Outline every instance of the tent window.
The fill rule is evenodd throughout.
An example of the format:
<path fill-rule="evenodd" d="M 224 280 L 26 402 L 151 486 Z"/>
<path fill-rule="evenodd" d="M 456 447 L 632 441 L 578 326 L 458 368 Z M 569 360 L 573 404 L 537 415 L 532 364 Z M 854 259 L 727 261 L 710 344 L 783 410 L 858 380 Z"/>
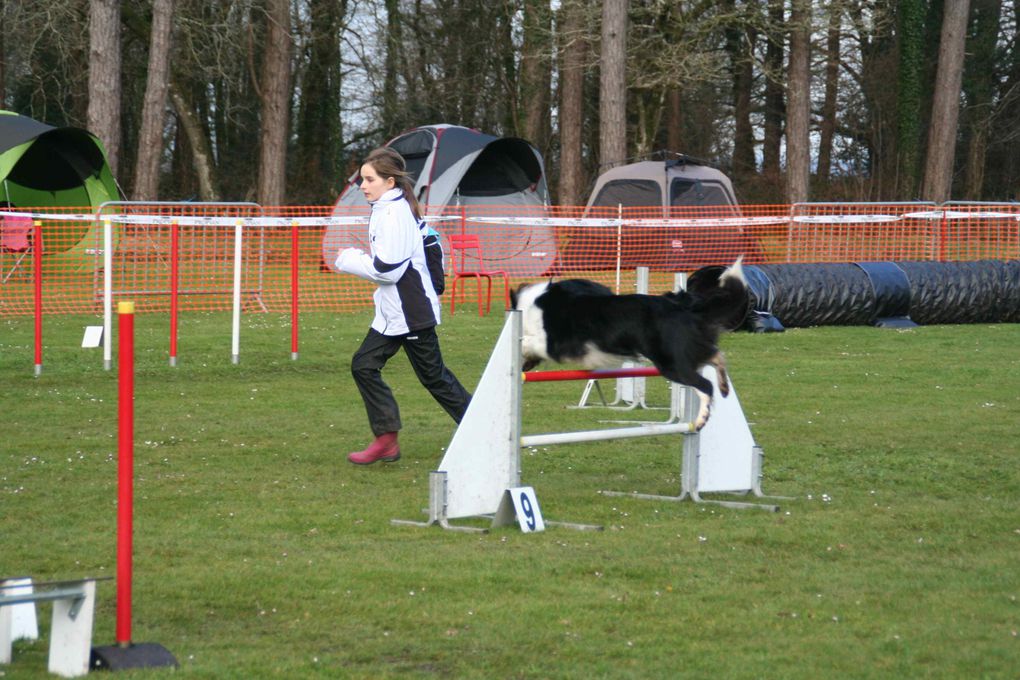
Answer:
<path fill-rule="evenodd" d="M 404 157 L 407 171 L 411 176 L 412 181 L 417 182 L 429 156 L 432 152 L 435 142 L 435 137 L 429 130 L 416 130 L 393 141 L 388 145 Z"/>
<path fill-rule="evenodd" d="M 593 207 L 613 207 L 620 205 L 631 207 L 662 207 L 662 194 L 658 183 L 650 180 L 614 180 L 605 184 L 592 204 Z"/>
<path fill-rule="evenodd" d="M 423 156 L 417 156 L 405 157 L 406 172 L 409 173 L 412 183 L 417 183 L 427 160 L 428 154 Z"/>
<path fill-rule="evenodd" d="M 674 179 L 670 186 L 670 206 L 697 206 L 730 205 L 731 201 L 722 185 L 717 182 L 700 180 Z"/>
<path fill-rule="evenodd" d="M 519 140 L 503 139 L 489 144 L 479 155 L 462 177 L 458 186 L 460 194 L 464 196 L 499 196 L 523 191 L 538 183 L 541 178 L 541 169 L 531 147 Z"/>

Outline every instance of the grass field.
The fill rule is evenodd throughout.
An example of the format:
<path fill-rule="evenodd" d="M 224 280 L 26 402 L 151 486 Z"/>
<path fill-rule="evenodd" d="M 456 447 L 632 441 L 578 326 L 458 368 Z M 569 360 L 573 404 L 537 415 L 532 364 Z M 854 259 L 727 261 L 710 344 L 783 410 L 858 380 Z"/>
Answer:
<path fill-rule="evenodd" d="M 356 469 L 343 456 L 369 440 L 364 411 L 349 373 L 349 360 L 371 318 L 367 314 L 303 316 L 301 357 L 291 362 L 287 319 L 274 315 L 248 315 L 243 320 L 240 365 L 231 365 L 228 314 L 191 314 L 181 320 L 179 368 L 167 367 L 167 321 L 164 315 L 138 315 L 137 327 L 134 640 L 161 642 L 180 660 L 179 677 L 199 678 L 1019 678 L 1020 661 L 1020 325 L 929 327 L 907 331 L 824 327 L 769 335 L 734 334 L 724 340 L 734 381 L 765 457 L 765 491 L 795 497 L 777 513 L 601 496 L 600 488 L 674 494 L 679 486 L 679 443 L 666 437 L 525 451 L 522 481 L 535 487 L 546 518 L 605 524 L 603 533 L 554 528 L 529 536 L 507 527 L 482 536 L 391 526 L 390 518 L 418 519 L 427 503 L 427 473 L 437 465 L 454 428 L 398 355 L 385 372 L 403 408 L 402 461 Z M 116 373 L 103 371 L 100 350 L 79 349 L 82 330 L 93 317 L 47 317 L 44 373 L 33 378 L 31 319 L 0 320 L 0 576 L 30 574 L 40 580 L 113 575 L 115 568 L 116 448 Z M 498 313 L 482 319 L 466 310 L 444 322 L 440 334 L 448 363 L 468 387 L 476 384 L 502 321 Z M 580 382 L 525 386 L 524 432 L 589 429 L 602 413 L 565 409 L 580 396 Z M 16 643 L 14 664 L 0 669 L 4 678 L 45 678 L 50 606 L 40 606 L 41 640 Z M 115 588 L 107 581 L 100 586 L 94 644 L 113 643 Z M 664 403 L 666 390 L 659 380 L 650 385 L 651 398 Z M 164 669 L 129 677 L 168 677 Z"/>

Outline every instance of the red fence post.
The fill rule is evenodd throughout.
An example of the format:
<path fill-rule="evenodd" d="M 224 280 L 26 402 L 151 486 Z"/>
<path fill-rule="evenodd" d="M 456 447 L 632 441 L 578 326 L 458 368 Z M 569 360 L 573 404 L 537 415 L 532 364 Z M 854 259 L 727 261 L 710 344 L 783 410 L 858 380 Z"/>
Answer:
<path fill-rule="evenodd" d="M 41 375 L 42 369 L 42 257 L 43 247 L 42 222 L 35 219 L 34 223 L 32 248 L 34 285 L 33 289 L 34 305 L 34 372 L 36 376 Z"/>
<path fill-rule="evenodd" d="M 93 668 L 115 670 L 178 666 L 176 659 L 168 650 L 158 643 L 132 643 L 132 632 L 133 482 L 134 388 L 134 326 L 135 306 L 133 301 L 120 301 L 118 307 L 118 469 L 116 643 L 112 646 L 93 646 L 90 663 Z"/>
<path fill-rule="evenodd" d="M 292 360 L 297 360 L 298 356 L 299 298 L 299 231 L 296 219 L 291 225 L 291 350 Z"/>
<path fill-rule="evenodd" d="M 173 367 L 177 364 L 178 307 L 179 285 L 179 225 L 175 220 L 171 226 L 171 240 L 170 307 L 170 348 L 169 365 Z"/>
<path fill-rule="evenodd" d="M 116 641 L 119 646 L 129 646 L 131 639 L 132 547 L 133 504 L 134 358 L 134 301 L 120 301 L 118 305 L 118 487 Z"/>

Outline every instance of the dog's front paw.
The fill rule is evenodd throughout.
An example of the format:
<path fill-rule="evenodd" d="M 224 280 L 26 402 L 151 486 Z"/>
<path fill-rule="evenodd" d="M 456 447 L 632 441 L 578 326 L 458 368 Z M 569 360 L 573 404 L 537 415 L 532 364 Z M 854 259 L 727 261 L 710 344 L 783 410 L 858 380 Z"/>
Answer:
<path fill-rule="evenodd" d="M 694 423 L 694 427 L 695 431 L 700 431 L 707 423 L 709 419 L 710 415 L 710 409 L 707 407 L 703 407 L 705 408 L 700 409 L 697 417 Z"/>
<path fill-rule="evenodd" d="M 526 372 L 532 370 L 540 364 L 541 360 L 537 359 L 529 358 L 525 358 L 522 367 L 522 371 Z"/>

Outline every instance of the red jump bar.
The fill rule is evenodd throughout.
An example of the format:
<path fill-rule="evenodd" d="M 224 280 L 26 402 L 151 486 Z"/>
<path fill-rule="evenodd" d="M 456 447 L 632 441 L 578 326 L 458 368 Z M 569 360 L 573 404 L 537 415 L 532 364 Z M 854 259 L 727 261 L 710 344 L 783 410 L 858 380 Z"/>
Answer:
<path fill-rule="evenodd" d="M 639 367 L 631 368 L 595 370 L 572 370 L 528 372 L 523 373 L 523 382 L 534 382 L 580 380 L 646 377 L 654 377 L 662 375 L 656 367 Z"/>

